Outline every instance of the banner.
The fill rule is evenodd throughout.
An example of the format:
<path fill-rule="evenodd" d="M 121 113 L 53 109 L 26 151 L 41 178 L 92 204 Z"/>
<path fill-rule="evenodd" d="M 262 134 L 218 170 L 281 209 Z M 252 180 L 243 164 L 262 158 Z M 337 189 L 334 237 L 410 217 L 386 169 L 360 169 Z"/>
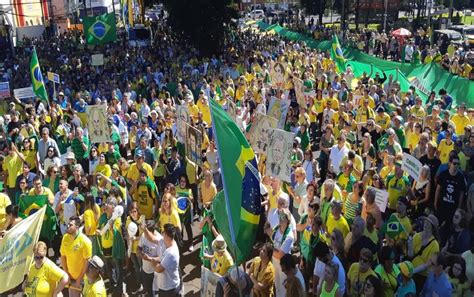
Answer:
<path fill-rule="evenodd" d="M 400 167 L 418 182 L 419 178 L 421 171 L 423 165 L 422 164 L 419 160 L 407 153 L 404 153 L 403 156 L 402 163 L 402 167 Z"/>
<path fill-rule="evenodd" d="M 108 123 L 107 114 L 107 107 L 104 105 L 91 105 L 86 107 L 87 121 L 87 125 L 89 134 L 89 138 L 92 143 L 96 143 L 111 142 L 111 130 Z"/>
<path fill-rule="evenodd" d="M 202 132 L 197 129 L 187 124 L 186 125 L 187 128 L 186 137 L 185 147 L 186 151 L 186 155 L 190 160 L 199 165 L 202 164 L 202 149 L 201 145 L 202 141 Z"/>
<path fill-rule="evenodd" d="M 10 97 L 10 89 L 9 82 L 1 82 L 0 85 L 0 98 L 6 98 Z"/>
<path fill-rule="evenodd" d="M 210 270 L 204 266 L 201 266 L 201 289 L 200 296 L 203 297 L 215 297 L 216 295 L 216 290 L 218 282 L 220 278 L 219 274 L 214 273 Z"/>
<path fill-rule="evenodd" d="M 33 257 L 33 248 L 37 241 L 39 236 L 46 208 L 44 207 L 34 214 L 23 220 L 6 233 L 4 237 L 0 239 L 0 283 L 2 284 L 0 287 L 0 294 L 14 288 L 23 282 L 24 276 L 28 271 Z"/>
<path fill-rule="evenodd" d="M 305 88 L 303 80 L 300 79 L 296 77 L 294 77 L 293 80 L 294 88 L 297 101 L 297 103 L 300 105 L 298 106 L 306 107 L 305 94 Z"/>
<path fill-rule="evenodd" d="M 279 129 L 283 129 L 290 104 L 291 102 L 288 100 L 279 100 L 279 99 L 275 97 L 271 97 L 271 99 L 267 113 L 267 115 L 278 120 L 277 128 Z"/>
<path fill-rule="evenodd" d="M 186 140 L 187 127 L 185 126 L 190 122 L 190 118 L 189 111 L 186 105 L 178 105 L 176 106 L 177 118 L 177 141 L 184 144 Z"/>
<path fill-rule="evenodd" d="M 256 113 L 253 119 L 252 124 L 248 133 L 248 138 L 251 145 L 254 151 L 261 153 L 265 153 L 270 142 L 269 136 L 273 129 L 275 129 L 277 125 L 277 120 L 269 116 L 265 115 L 261 113 Z"/>
<path fill-rule="evenodd" d="M 104 55 L 102 54 L 95 54 L 91 56 L 91 65 L 94 66 L 100 66 L 104 65 Z"/>
<path fill-rule="evenodd" d="M 35 96 L 34 92 L 32 87 L 28 87 L 24 88 L 14 89 L 14 97 L 18 98 L 19 99 L 25 99 L 34 98 Z"/>
<path fill-rule="evenodd" d="M 277 129 L 273 129 L 270 134 L 270 144 L 267 149 L 266 174 L 268 175 L 272 175 L 281 179 L 282 181 L 291 182 L 291 157 L 293 149 L 293 141 L 295 137 L 293 133 Z"/>

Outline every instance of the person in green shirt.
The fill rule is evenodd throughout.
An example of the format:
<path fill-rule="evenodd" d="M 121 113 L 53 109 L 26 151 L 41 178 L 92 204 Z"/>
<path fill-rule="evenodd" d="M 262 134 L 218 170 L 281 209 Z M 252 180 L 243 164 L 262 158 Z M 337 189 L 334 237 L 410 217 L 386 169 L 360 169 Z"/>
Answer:
<path fill-rule="evenodd" d="M 88 161 L 90 146 L 90 142 L 88 138 L 88 137 L 83 134 L 83 130 L 80 126 L 75 129 L 75 136 L 73 140 L 72 141 L 71 146 L 72 152 L 73 152 L 78 163 L 82 165 L 86 172 L 88 172 L 88 167 L 89 163 Z"/>

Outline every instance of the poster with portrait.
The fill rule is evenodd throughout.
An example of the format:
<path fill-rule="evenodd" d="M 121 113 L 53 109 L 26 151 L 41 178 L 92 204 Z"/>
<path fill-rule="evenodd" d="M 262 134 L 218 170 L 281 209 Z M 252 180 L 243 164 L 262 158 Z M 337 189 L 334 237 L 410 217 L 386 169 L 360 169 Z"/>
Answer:
<path fill-rule="evenodd" d="M 287 182 L 291 182 L 291 157 L 293 148 L 294 134 L 290 132 L 285 131 L 278 129 L 273 129 L 270 134 L 270 143 L 267 149 L 266 172 L 267 175 L 271 175 L 279 178 L 283 181 Z"/>
<path fill-rule="evenodd" d="M 190 160 L 199 165 L 203 164 L 202 163 L 202 151 L 201 147 L 202 141 L 202 135 L 201 131 L 195 128 L 188 124 L 186 124 L 186 130 L 187 128 L 186 137 L 185 147 L 186 151 L 186 155 Z"/>
<path fill-rule="evenodd" d="M 178 142 L 183 143 L 185 143 L 186 139 L 187 126 L 185 125 L 190 123 L 190 117 L 188 108 L 184 105 L 177 105 L 176 107 L 177 121 L 177 129 L 176 134 Z"/>
<path fill-rule="evenodd" d="M 284 63 L 277 61 L 272 61 L 271 64 L 269 73 L 271 78 L 272 86 L 275 88 L 281 88 L 284 86 L 285 82 L 286 66 Z"/>
<path fill-rule="evenodd" d="M 271 100 L 268 108 L 267 115 L 278 120 L 277 128 L 279 129 L 283 129 L 290 104 L 291 102 L 288 100 L 279 100 L 279 99 L 275 97 L 271 97 Z"/>
<path fill-rule="evenodd" d="M 221 277 L 204 266 L 201 266 L 201 289 L 200 296 L 203 297 L 212 297 L 216 296 L 216 293 L 217 285 Z"/>
<path fill-rule="evenodd" d="M 87 125 L 89 136 L 91 143 L 96 143 L 111 142 L 111 129 L 108 123 L 107 112 L 107 105 L 90 105 L 86 107 Z"/>
<path fill-rule="evenodd" d="M 294 88 L 297 101 L 297 103 L 300 105 L 298 106 L 306 107 L 305 94 L 305 88 L 303 80 L 300 79 L 296 77 L 294 77 L 293 80 Z"/>
<path fill-rule="evenodd" d="M 248 133 L 249 137 L 249 141 L 254 151 L 261 153 L 265 153 L 270 142 L 268 137 L 269 137 L 271 131 L 276 128 L 278 122 L 277 119 L 271 117 L 260 113 L 256 113 L 253 119 L 251 127 Z"/>

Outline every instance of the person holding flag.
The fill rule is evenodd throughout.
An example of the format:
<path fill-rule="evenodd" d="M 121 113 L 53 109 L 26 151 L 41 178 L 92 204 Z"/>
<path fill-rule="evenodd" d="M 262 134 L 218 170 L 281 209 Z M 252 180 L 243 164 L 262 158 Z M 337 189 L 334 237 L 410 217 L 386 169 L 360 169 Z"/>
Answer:
<path fill-rule="evenodd" d="M 335 61 L 336 65 L 336 69 L 338 73 L 341 73 L 346 71 L 346 61 L 343 55 L 343 54 L 337 35 L 334 34 L 332 40 L 331 54 L 331 58 Z"/>
<path fill-rule="evenodd" d="M 36 48 L 33 48 L 33 51 L 30 63 L 30 73 L 33 91 L 35 95 L 36 96 L 40 98 L 46 105 L 49 105 L 48 97 L 46 89 L 44 83 L 39 62 L 36 51 Z"/>

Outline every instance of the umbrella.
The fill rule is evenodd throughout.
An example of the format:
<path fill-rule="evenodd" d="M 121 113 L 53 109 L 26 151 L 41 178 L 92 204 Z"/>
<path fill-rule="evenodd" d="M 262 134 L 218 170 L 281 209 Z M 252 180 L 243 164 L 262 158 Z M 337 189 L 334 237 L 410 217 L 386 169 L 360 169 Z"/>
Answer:
<path fill-rule="evenodd" d="M 411 36 L 411 32 L 408 30 L 404 28 L 400 28 L 396 30 L 395 29 L 392 33 L 392 36 L 399 37 L 407 37 Z"/>

